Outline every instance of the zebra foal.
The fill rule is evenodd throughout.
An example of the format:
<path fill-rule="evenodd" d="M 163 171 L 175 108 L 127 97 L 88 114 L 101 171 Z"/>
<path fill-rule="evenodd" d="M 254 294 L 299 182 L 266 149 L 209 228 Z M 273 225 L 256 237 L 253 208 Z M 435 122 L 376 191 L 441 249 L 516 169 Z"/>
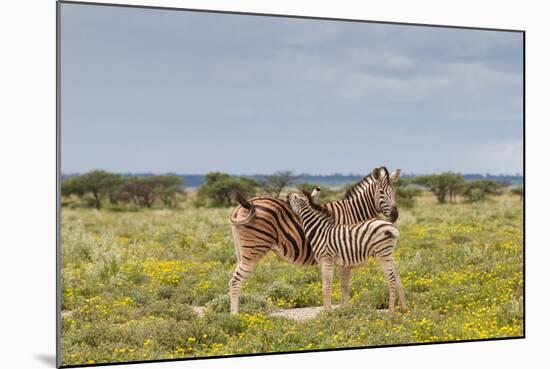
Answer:
<path fill-rule="evenodd" d="M 326 310 L 331 310 L 331 300 L 333 269 L 335 265 L 349 268 L 362 264 L 372 255 L 379 263 L 389 286 L 389 312 L 393 314 L 395 307 L 395 294 L 397 290 L 402 311 L 407 312 L 406 302 L 402 282 L 393 262 L 392 256 L 399 233 L 396 227 L 390 222 L 374 218 L 369 220 L 350 225 L 337 224 L 324 208 L 314 203 L 310 194 L 304 192 L 303 194 L 293 193 L 288 194 L 287 198 L 293 211 L 299 216 L 307 239 L 312 246 L 313 254 L 317 262 L 321 264 L 322 277 L 323 305 Z"/>

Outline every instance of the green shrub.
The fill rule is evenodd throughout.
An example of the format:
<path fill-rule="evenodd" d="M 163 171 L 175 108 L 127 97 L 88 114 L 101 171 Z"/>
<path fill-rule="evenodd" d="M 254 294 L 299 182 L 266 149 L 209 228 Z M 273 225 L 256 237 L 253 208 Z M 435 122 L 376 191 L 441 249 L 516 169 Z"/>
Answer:
<path fill-rule="evenodd" d="M 174 295 L 176 288 L 175 286 L 171 285 L 161 285 L 158 290 L 158 292 L 157 294 L 159 298 L 164 299 L 170 299 Z"/>
<path fill-rule="evenodd" d="M 353 299 L 353 305 L 364 306 L 368 309 L 387 309 L 389 305 L 389 290 L 386 284 L 378 283 L 375 287 L 367 289 L 355 297 Z"/>
<path fill-rule="evenodd" d="M 484 201 L 488 196 L 495 196 L 503 194 L 503 184 L 499 182 L 495 181 L 485 180 L 480 180 L 478 181 L 473 181 L 467 182 L 462 186 L 461 194 L 465 197 L 466 201 L 471 203 L 476 202 Z"/>
<path fill-rule="evenodd" d="M 288 284 L 283 283 L 279 281 L 274 281 L 271 285 L 267 290 L 266 293 L 268 297 L 274 300 L 279 299 L 284 299 L 289 300 L 296 295 L 296 289 Z"/>
<path fill-rule="evenodd" d="M 266 297 L 262 295 L 252 294 L 245 294 L 240 295 L 240 312 L 245 313 L 254 313 L 260 311 L 270 311 L 270 305 Z M 230 302 L 228 294 L 223 294 L 218 296 L 209 302 L 206 306 L 209 309 L 215 312 L 219 313 L 230 312 Z"/>
<path fill-rule="evenodd" d="M 521 198 L 519 199 L 523 199 L 524 195 L 524 191 L 523 186 L 520 186 L 516 187 L 512 187 L 514 188 L 510 189 L 510 193 L 519 197 Z"/>
<path fill-rule="evenodd" d="M 157 317 L 168 318 L 172 318 L 178 320 L 192 320 L 197 318 L 197 315 L 191 307 L 192 306 L 172 302 L 168 300 L 158 300 L 152 302 L 143 308 L 142 309 L 141 314 L 146 315 L 146 316 L 151 315 Z"/>
<path fill-rule="evenodd" d="M 412 186 L 410 181 L 400 179 L 395 182 L 394 183 L 396 190 L 396 200 L 398 208 L 410 208 L 414 206 L 416 201 L 416 198 L 422 194 L 422 189 L 416 186 Z"/>

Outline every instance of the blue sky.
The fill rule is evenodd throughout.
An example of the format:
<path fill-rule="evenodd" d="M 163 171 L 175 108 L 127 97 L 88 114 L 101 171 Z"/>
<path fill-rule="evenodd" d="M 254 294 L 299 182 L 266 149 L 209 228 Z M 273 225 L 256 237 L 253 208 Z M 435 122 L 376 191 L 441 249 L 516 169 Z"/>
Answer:
<path fill-rule="evenodd" d="M 368 173 L 374 166 L 383 165 L 410 173 L 429 173 L 449 170 L 467 173 L 522 173 L 523 37 L 520 33 L 334 21 L 97 6 L 63 3 L 61 17 L 61 161 L 64 174 L 100 168 L 116 172 L 193 173 L 220 171 L 238 174 L 266 173 L 288 169 L 298 173 Z"/>

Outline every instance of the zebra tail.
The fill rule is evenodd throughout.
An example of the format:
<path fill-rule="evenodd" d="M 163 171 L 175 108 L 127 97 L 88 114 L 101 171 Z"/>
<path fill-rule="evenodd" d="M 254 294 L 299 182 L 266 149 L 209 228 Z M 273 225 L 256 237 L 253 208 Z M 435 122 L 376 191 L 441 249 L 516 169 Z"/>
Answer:
<path fill-rule="evenodd" d="M 237 265 L 238 263 L 240 266 L 241 260 L 240 243 L 238 235 L 238 232 L 236 227 L 232 226 L 231 228 L 232 230 L 232 234 L 234 242 L 234 247 L 237 261 Z"/>
<path fill-rule="evenodd" d="M 234 216 L 235 210 L 228 221 L 235 226 L 245 225 L 248 224 L 254 220 L 256 213 L 256 211 L 252 203 L 245 198 L 240 192 L 236 192 L 235 197 L 240 206 L 250 211 L 246 218 L 240 220 L 236 220 Z"/>
<path fill-rule="evenodd" d="M 236 192 L 235 195 L 237 201 L 240 205 L 246 209 L 250 210 L 252 209 L 252 205 L 240 192 Z"/>

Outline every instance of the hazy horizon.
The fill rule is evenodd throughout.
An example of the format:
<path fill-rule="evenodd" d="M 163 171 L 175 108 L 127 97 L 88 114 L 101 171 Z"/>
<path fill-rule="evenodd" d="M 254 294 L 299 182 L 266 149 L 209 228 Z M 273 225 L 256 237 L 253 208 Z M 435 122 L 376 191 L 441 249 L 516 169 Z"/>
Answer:
<path fill-rule="evenodd" d="M 189 173 L 169 171 L 163 172 L 139 171 L 135 172 L 121 171 L 112 171 L 116 174 L 127 175 L 170 175 L 203 176 L 211 172 L 195 173 Z M 354 172 L 344 173 L 340 172 L 330 173 L 296 172 L 292 172 L 292 176 L 365 176 L 372 172 L 371 170 L 364 173 Z M 463 175 L 499 176 L 506 176 L 513 177 L 518 176 L 522 177 L 524 173 L 498 173 L 462 172 L 453 172 Z M 278 171 L 273 172 L 257 173 L 240 173 L 222 172 L 234 176 L 265 176 L 274 174 Z M 430 172 L 423 173 L 407 172 L 401 171 L 401 176 L 416 176 L 438 174 L 445 172 L 450 172 L 452 171 Z M 62 176 L 78 175 L 95 170 L 106 170 L 102 168 L 94 168 L 90 170 L 79 172 L 61 172 Z M 389 172 L 393 172 L 394 168 L 388 168 Z"/>
<path fill-rule="evenodd" d="M 336 173 L 362 175 L 383 164 L 391 171 L 400 167 L 404 173 L 424 174 L 453 171 L 465 174 L 523 175 L 523 34 L 512 32 L 347 22 L 102 6 L 62 3 L 61 12 L 61 172 L 80 173 L 99 168 L 118 173 L 152 173 L 203 174 L 214 171 L 244 175 L 269 174 L 279 170 L 327 175 Z"/>

